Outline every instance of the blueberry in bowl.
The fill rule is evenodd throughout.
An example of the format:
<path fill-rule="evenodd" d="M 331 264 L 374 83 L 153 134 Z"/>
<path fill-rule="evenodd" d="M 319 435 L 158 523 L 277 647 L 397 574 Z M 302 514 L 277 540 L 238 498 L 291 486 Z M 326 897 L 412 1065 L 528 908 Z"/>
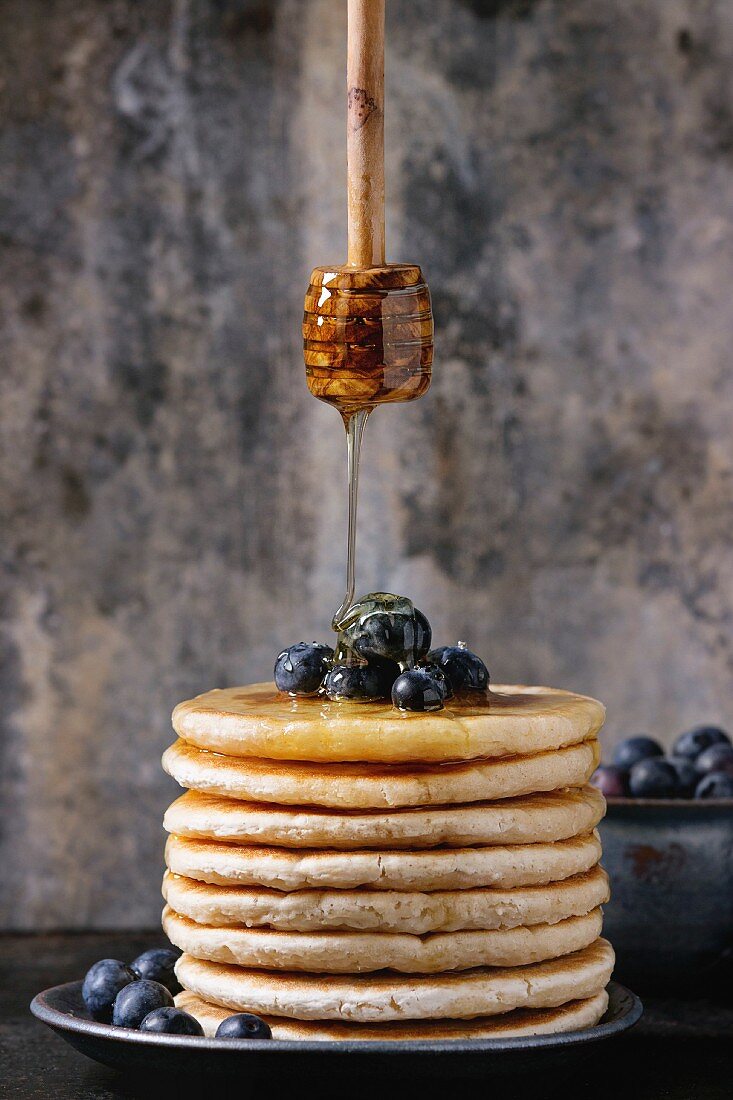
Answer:
<path fill-rule="evenodd" d="M 613 756 L 613 765 L 628 771 L 636 764 L 645 759 L 663 756 L 664 751 L 661 745 L 653 739 L 644 735 L 638 735 L 623 740 L 617 747 Z"/>
<path fill-rule="evenodd" d="M 729 773 L 721 771 L 710 771 L 700 781 L 695 790 L 695 798 L 699 800 L 716 799 L 733 799 L 733 772 Z"/>
<path fill-rule="evenodd" d="M 694 761 L 702 752 L 716 744 L 731 744 L 730 736 L 718 726 L 698 726 L 680 735 L 673 745 L 673 755 L 686 757 Z"/>
<path fill-rule="evenodd" d="M 591 783 L 603 794 L 606 799 L 615 798 L 624 798 L 628 793 L 628 773 L 623 769 L 613 765 L 600 765 L 596 770 L 591 778 Z"/>
<path fill-rule="evenodd" d="M 678 773 L 674 766 L 664 759 L 657 757 L 650 757 L 640 760 L 631 767 L 628 780 L 629 793 L 632 797 L 641 798 L 657 798 L 661 799 L 676 798 L 680 792 Z"/>
<path fill-rule="evenodd" d="M 733 746 L 721 742 L 708 747 L 695 758 L 694 766 L 698 776 L 703 776 L 709 773 L 721 771 L 725 773 L 733 774 Z"/>
<path fill-rule="evenodd" d="M 682 756 L 672 756 L 668 758 L 669 764 L 674 768 L 677 774 L 677 783 L 678 793 L 681 798 L 690 798 L 693 796 L 700 777 L 695 765 L 689 758 Z"/>

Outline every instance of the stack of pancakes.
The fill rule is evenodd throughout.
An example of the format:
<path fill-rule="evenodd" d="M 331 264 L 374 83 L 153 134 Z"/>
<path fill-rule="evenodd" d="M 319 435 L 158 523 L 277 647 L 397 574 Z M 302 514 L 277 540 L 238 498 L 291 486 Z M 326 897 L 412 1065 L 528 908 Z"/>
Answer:
<path fill-rule="evenodd" d="M 601 704 L 587 697 L 544 688 L 498 687 L 478 703 L 452 703 L 439 713 L 402 715 L 387 704 L 360 704 L 289 698 L 262 684 L 207 693 L 177 707 L 172 720 L 180 739 L 164 754 L 164 768 L 188 791 L 168 809 L 163 928 L 183 953 L 176 969 L 184 990 L 176 1002 L 199 1019 L 208 1035 L 232 1012 L 251 1011 L 267 1019 L 275 1038 L 380 1039 L 507 1036 L 570 1030 L 596 1023 L 605 1011 L 614 953 L 601 935 L 601 906 L 609 897 L 596 827 L 606 808 L 601 794 L 586 784 L 599 759 L 597 736 L 605 715 Z"/>

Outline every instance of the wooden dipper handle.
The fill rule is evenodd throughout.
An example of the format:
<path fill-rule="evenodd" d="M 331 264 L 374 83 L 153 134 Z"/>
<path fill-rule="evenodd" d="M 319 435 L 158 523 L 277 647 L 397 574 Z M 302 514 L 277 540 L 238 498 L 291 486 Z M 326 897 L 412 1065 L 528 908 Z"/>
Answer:
<path fill-rule="evenodd" d="M 385 0 L 348 0 L 347 113 L 348 261 L 350 267 L 365 268 L 384 265 L 385 261 L 384 168 L 384 46 Z"/>

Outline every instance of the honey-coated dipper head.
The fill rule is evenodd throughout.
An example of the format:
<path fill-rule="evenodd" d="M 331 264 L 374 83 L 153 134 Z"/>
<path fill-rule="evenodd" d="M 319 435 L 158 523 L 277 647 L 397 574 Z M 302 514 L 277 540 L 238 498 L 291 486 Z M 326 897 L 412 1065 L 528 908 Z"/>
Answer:
<path fill-rule="evenodd" d="M 408 264 L 387 264 L 368 268 L 336 267 L 318 267 L 314 269 L 306 295 L 303 325 L 304 355 L 308 388 L 314 396 L 336 407 L 344 416 L 385 403 L 409 401 L 422 396 L 430 386 L 433 352 L 433 322 L 430 293 L 419 266 Z"/>

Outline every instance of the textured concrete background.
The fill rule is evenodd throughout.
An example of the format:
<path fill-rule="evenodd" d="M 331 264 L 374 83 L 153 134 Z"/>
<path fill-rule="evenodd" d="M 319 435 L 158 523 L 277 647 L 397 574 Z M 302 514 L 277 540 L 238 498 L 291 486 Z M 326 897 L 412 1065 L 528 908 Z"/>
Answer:
<path fill-rule="evenodd" d="M 156 924 L 163 807 L 175 792 L 158 767 L 174 702 L 209 687 L 265 677 L 281 644 L 327 634 L 327 622 L 342 593 L 345 505 L 342 432 L 337 416 L 306 393 L 299 341 L 302 295 L 313 263 L 341 261 L 345 254 L 344 0 L 56 0 L 4 0 L 0 6 L 2 339 L 3 687 L 1 922 L 14 927 Z M 366 438 L 359 586 L 411 594 L 431 617 L 438 642 L 465 638 L 486 657 L 495 679 L 548 682 L 595 693 L 609 703 L 608 739 L 642 729 L 667 739 L 697 720 L 733 722 L 731 632 L 733 609 L 730 350 L 733 343 L 733 8 L 727 0 L 390 0 L 388 15 L 388 250 L 391 258 L 422 263 L 433 291 L 437 330 L 434 387 L 417 405 L 375 413 Z"/>

